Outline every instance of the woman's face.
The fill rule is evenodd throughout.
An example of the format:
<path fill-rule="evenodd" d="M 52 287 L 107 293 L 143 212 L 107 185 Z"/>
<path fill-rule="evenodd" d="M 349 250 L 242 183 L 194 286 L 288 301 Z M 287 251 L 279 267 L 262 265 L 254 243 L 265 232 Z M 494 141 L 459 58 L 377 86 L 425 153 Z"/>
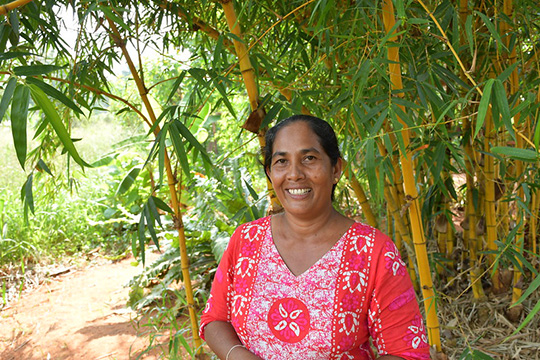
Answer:
<path fill-rule="evenodd" d="M 302 121 L 297 121 L 279 130 L 275 138 L 272 150 L 271 165 L 267 172 L 277 196 L 285 210 L 288 214 L 305 218 L 314 217 L 324 212 L 332 209 L 331 195 L 333 186 L 341 174 L 341 158 L 333 167 L 330 159 L 319 142 L 317 135 L 313 132 L 307 123 Z"/>

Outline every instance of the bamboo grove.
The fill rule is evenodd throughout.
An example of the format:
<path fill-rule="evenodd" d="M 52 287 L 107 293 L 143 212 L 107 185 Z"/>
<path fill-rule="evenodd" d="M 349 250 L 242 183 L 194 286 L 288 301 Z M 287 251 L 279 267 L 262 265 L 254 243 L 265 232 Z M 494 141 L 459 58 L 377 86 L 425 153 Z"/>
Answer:
<path fill-rule="evenodd" d="M 193 160 L 186 156 L 187 150 L 208 156 L 189 130 L 190 121 L 210 101 L 218 102 L 231 119 L 231 125 L 256 134 L 262 147 L 267 126 L 294 113 L 310 113 L 330 121 L 338 133 L 347 165 L 337 197 L 347 213 L 379 227 L 393 236 L 407 262 L 425 309 L 430 344 L 442 352 L 437 308 L 440 298 L 471 291 L 479 303 L 491 295 L 512 294 L 507 316 L 514 321 L 529 321 L 540 309 L 540 304 L 526 314 L 520 302 L 538 288 L 540 189 L 540 114 L 540 6 L 535 0 L 357 1 L 340 0 L 186 1 L 66 1 L 82 26 L 73 57 L 57 37 L 52 4 L 35 1 L 21 7 L 3 6 L 0 12 L 4 16 L 0 31 L 2 100 L 0 106 L 0 120 L 11 102 L 11 122 L 20 122 L 32 97 L 71 156 L 84 167 L 66 131 L 70 116 L 59 118 L 50 100 L 75 112 L 80 106 L 90 110 L 98 96 L 124 102 L 146 122 L 155 138 L 149 161 L 158 164 L 161 176 L 166 172 L 172 210 L 160 202 L 160 207 L 173 212 L 182 245 L 182 216 L 178 202 L 183 176 L 189 178 Z M 166 103 L 155 109 L 146 96 L 152 91 L 145 83 L 143 69 L 133 64 L 145 42 L 158 34 L 162 50 L 187 49 L 199 62 L 176 78 L 166 79 L 176 91 L 190 80 L 196 90 L 182 94 L 190 106 Z M 104 75 L 121 55 L 128 64 L 141 99 L 131 103 L 108 92 Z M 151 231 L 156 215 L 152 199 L 140 232 Z M 189 282 L 185 280 L 193 333 L 198 331 Z M 42 160 L 37 155 L 17 151 L 21 163 Z M 182 249 L 183 279 L 189 279 L 188 255 Z M 244 111 L 236 112 L 229 99 L 244 98 Z M 212 176 L 209 158 L 199 170 Z M 91 24 L 101 31 L 83 31 L 83 24 Z M 280 210 L 274 197 L 269 211 Z M 47 51 L 54 51 L 64 56 L 46 57 Z M 130 55 L 127 42 L 139 52 Z M 194 335 L 196 347 L 201 341 Z"/>

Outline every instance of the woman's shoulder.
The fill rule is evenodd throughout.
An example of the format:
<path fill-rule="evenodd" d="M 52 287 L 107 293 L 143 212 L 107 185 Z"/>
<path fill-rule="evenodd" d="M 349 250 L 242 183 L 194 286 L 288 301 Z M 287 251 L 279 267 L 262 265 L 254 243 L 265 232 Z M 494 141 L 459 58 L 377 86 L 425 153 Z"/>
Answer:
<path fill-rule="evenodd" d="M 242 239 L 246 239 L 252 241 L 261 236 L 265 234 L 265 231 L 269 228 L 270 224 L 270 215 L 262 218 L 245 223 L 244 223 L 237 227 L 232 237 L 233 238 Z"/>
<path fill-rule="evenodd" d="M 370 247 L 383 248 L 389 243 L 394 244 L 390 237 L 378 229 L 370 225 L 357 221 L 355 221 L 351 227 L 349 231 L 349 236 L 357 241 L 364 242 Z"/>

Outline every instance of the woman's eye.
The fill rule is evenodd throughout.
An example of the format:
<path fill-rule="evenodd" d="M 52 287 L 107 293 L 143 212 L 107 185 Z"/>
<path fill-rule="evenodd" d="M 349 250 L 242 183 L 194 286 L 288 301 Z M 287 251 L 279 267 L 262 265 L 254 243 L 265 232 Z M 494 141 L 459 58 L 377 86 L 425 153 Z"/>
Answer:
<path fill-rule="evenodd" d="M 315 158 L 315 156 L 309 155 L 305 157 L 305 160 L 310 161 L 314 160 Z"/>
<path fill-rule="evenodd" d="M 284 159 L 277 159 L 275 162 L 275 164 L 283 164 L 287 161 Z"/>

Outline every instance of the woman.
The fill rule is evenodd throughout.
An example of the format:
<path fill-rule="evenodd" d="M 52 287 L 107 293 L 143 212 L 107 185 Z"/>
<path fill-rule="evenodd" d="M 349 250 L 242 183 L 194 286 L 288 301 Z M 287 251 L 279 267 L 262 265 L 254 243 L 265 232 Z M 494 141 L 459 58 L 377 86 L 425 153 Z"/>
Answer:
<path fill-rule="evenodd" d="M 220 359 L 375 359 L 369 342 L 370 335 L 381 359 L 429 359 L 429 349 L 411 281 L 395 246 L 389 238 L 374 228 L 354 221 L 338 213 L 332 205 L 333 193 L 342 171 L 342 161 L 334 131 L 325 121 L 311 116 L 297 115 L 284 120 L 268 131 L 266 136 L 265 169 L 285 212 L 240 226 L 234 233 L 217 270 L 210 297 L 201 319 L 201 335 Z"/>

